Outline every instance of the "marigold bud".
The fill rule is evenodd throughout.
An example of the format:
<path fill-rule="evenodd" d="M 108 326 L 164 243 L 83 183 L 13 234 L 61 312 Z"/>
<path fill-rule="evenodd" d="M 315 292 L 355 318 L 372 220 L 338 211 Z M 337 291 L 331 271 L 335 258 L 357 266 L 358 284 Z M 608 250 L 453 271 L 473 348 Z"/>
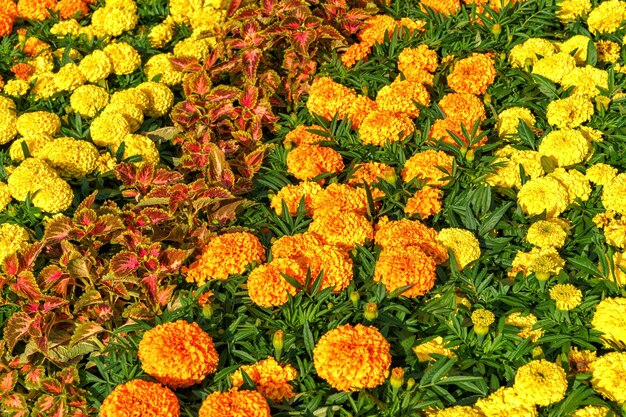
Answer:
<path fill-rule="evenodd" d="M 278 330 L 274 333 L 272 341 L 273 345 L 273 346 L 276 351 L 282 351 L 282 350 L 284 346 L 284 333 L 282 330 Z"/>
<path fill-rule="evenodd" d="M 474 161 L 475 157 L 475 154 L 473 149 L 469 149 L 466 154 L 465 156 L 467 160 L 471 162 Z"/>
<path fill-rule="evenodd" d="M 397 390 L 402 387 L 402 386 L 404 382 L 404 370 L 401 368 L 397 367 L 392 369 L 391 377 L 390 380 L 390 384 L 394 390 Z"/>
<path fill-rule="evenodd" d="M 414 385 L 415 387 L 416 382 L 414 378 L 409 378 L 407 381 L 407 389 L 410 390 Z"/>
<path fill-rule="evenodd" d="M 376 319 L 378 316 L 378 308 L 376 303 L 367 303 L 365 307 L 364 316 L 368 321 L 372 321 Z"/>
<path fill-rule="evenodd" d="M 360 295 L 358 291 L 354 291 L 350 293 L 350 298 L 355 307 L 357 306 L 360 299 Z"/>
<path fill-rule="evenodd" d="M 495 23 L 492 27 L 491 32 L 497 37 L 501 34 L 502 30 L 502 28 L 500 24 L 499 23 Z"/>
<path fill-rule="evenodd" d="M 211 318 L 213 314 L 213 306 L 209 303 L 208 303 L 202 306 L 202 313 L 203 317 L 207 318 Z"/>

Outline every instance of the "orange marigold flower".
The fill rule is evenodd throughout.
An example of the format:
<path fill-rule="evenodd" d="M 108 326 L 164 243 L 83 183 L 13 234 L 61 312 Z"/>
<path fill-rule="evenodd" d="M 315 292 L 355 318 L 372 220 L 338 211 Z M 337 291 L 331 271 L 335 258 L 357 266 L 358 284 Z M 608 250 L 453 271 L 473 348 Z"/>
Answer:
<path fill-rule="evenodd" d="M 1 11 L 0 12 L 0 37 L 8 36 L 12 33 L 14 21 L 15 19 L 14 17 Z"/>
<path fill-rule="evenodd" d="M 415 297 L 427 294 L 433 288 L 436 278 L 436 265 L 434 259 L 415 246 L 407 247 L 393 247 L 382 250 L 376 263 L 374 275 L 374 281 L 383 283 L 389 293 L 404 286 L 413 285 L 410 289 L 405 290 L 401 295 L 408 297 Z"/>
<path fill-rule="evenodd" d="M 380 14 L 371 17 L 363 24 L 358 37 L 360 41 L 366 45 L 371 46 L 384 41 L 385 35 L 393 33 L 397 26 L 397 22 L 390 16 L 384 14 Z"/>
<path fill-rule="evenodd" d="M 356 43 L 349 46 L 341 57 L 342 63 L 348 68 L 353 67 L 358 61 L 363 60 L 369 56 L 371 49 L 371 45 L 362 41 L 361 43 Z"/>
<path fill-rule="evenodd" d="M 344 169 L 344 165 L 342 157 L 338 152 L 331 148 L 318 145 L 302 145 L 290 151 L 286 158 L 287 170 L 297 178 L 301 180 L 310 180 L 322 174 L 333 173 L 339 173 Z"/>
<path fill-rule="evenodd" d="M 434 73 L 438 66 L 438 58 L 436 52 L 428 47 L 426 44 L 422 44 L 414 48 L 407 48 L 403 49 L 398 58 L 398 70 L 403 73 L 407 79 L 412 79 L 408 76 L 414 71 L 420 70 L 430 73 Z"/>
<path fill-rule="evenodd" d="M 24 44 L 23 49 L 24 54 L 30 57 L 34 57 L 41 54 L 47 50 L 49 54 L 50 45 L 47 43 L 35 37 L 30 37 L 26 39 Z"/>
<path fill-rule="evenodd" d="M 482 54 L 474 53 L 472 56 L 462 59 L 455 63 L 452 71 L 447 80 L 449 87 L 454 91 L 458 93 L 469 93 L 478 95 L 486 93 L 487 89 L 495 80 L 496 72 L 493 58 L 491 54 Z"/>
<path fill-rule="evenodd" d="M 428 90 L 420 83 L 407 80 L 395 80 L 389 85 L 385 86 L 379 90 L 376 98 L 376 102 L 380 110 L 392 112 L 405 115 L 411 118 L 415 118 L 419 116 L 420 112 L 419 108 L 415 104 L 415 102 L 427 107 L 430 103 L 430 96 Z"/>
<path fill-rule="evenodd" d="M 200 307 L 202 307 L 207 304 L 210 303 L 210 300 L 213 296 L 214 295 L 213 291 L 207 291 L 203 293 L 198 297 L 197 302 Z"/>
<path fill-rule="evenodd" d="M 221 392 L 217 391 L 209 394 L 203 402 L 197 417 L 271 417 L 269 405 L 261 393 L 257 391 L 239 390 L 234 389 L 227 392 Z"/>
<path fill-rule="evenodd" d="M 427 151 L 418 152 L 405 162 L 405 165 L 401 173 L 402 178 L 406 183 L 416 178 L 426 181 L 426 183 L 432 186 L 443 186 L 448 184 L 449 180 L 444 180 L 444 178 L 449 176 L 452 168 L 453 157 L 442 151 L 426 150 Z"/>
<path fill-rule="evenodd" d="M 312 197 L 322 190 L 322 187 L 318 184 L 314 182 L 304 181 L 297 185 L 288 185 L 282 188 L 271 200 L 271 206 L 278 215 L 282 215 L 283 211 L 282 205 L 284 201 L 291 216 L 296 215 L 296 214 L 301 201 L 304 198 L 305 209 L 308 216 L 313 215 L 312 202 Z"/>
<path fill-rule="evenodd" d="M 318 375 L 336 389 L 342 391 L 356 391 L 368 388 L 374 388 L 384 383 L 389 374 L 389 369 L 391 364 L 390 345 L 377 328 L 370 326 L 344 324 L 328 332 L 321 337 L 313 352 L 314 364 Z"/>
<path fill-rule="evenodd" d="M 81 18 L 87 15 L 89 11 L 87 4 L 82 0 L 60 0 L 55 9 L 61 14 L 61 19 L 70 19 L 76 15 L 81 17 Z"/>
<path fill-rule="evenodd" d="M 471 131 L 476 121 L 484 121 L 486 118 L 486 113 L 485 108 L 481 100 L 476 95 L 464 93 L 451 93 L 445 95 L 438 104 L 441 109 L 447 118 L 456 120 L 465 126 L 468 131 Z"/>
<path fill-rule="evenodd" d="M 314 217 L 330 214 L 335 214 L 350 212 L 363 215 L 367 214 L 367 199 L 365 190 L 362 188 L 354 188 L 348 185 L 344 184 L 333 183 L 321 191 L 312 196 L 312 208 Z"/>
<path fill-rule="evenodd" d="M 402 140 L 415 132 L 415 126 L 411 118 L 403 114 L 399 114 L 385 110 L 375 110 L 368 114 L 362 122 L 358 130 L 360 138 L 365 144 L 380 146 Z"/>
<path fill-rule="evenodd" d="M 396 248 L 400 249 L 410 247 L 416 247 L 433 259 L 438 264 L 445 262 L 448 258 L 447 248 L 437 241 L 438 231 L 426 226 L 421 222 L 404 219 L 397 221 L 390 221 L 386 216 L 382 216 L 375 228 L 375 242 L 383 248 L 383 250 L 390 248 Z"/>
<path fill-rule="evenodd" d="M 415 193 L 413 197 L 409 198 L 405 207 L 405 213 L 412 215 L 419 215 L 422 220 L 440 212 L 442 208 L 442 200 L 443 193 L 440 189 L 426 186 Z"/>
<path fill-rule="evenodd" d="M 290 276 L 300 283 L 304 283 L 306 278 L 306 269 L 294 260 L 283 258 L 275 258 L 270 263 L 259 266 L 250 273 L 247 283 L 248 293 L 251 300 L 256 304 L 262 307 L 271 307 L 283 305 L 288 301 L 290 295 L 296 295 L 297 289 L 284 279 L 283 274 Z"/>
<path fill-rule="evenodd" d="M 0 0 L 0 14 L 8 15 L 10 17 L 14 20 L 18 17 L 18 9 L 16 3 L 12 0 Z"/>
<path fill-rule="evenodd" d="M 255 384 L 259 393 L 277 403 L 290 399 L 294 397 L 293 387 L 288 383 L 297 377 L 298 373 L 291 365 L 280 365 L 274 358 L 270 357 L 251 365 L 245 365 L 241 367 Z M 238 388 L 243 385 L 243 379 L 241 370 L 237 370 L 231 377 L 231 381 L 234 388 Z"/>
<path fill-rule="evenodd" d="M 203 284 L 208 280 L 218 279 L 219 280 L 225 280 L 231 275 L 243 273 L 248 265 L 254 262 L 263 262 L 265 259 L 265 254 L 263 246 L 256 236 L 246 232 L 238 232 L 236 233 L 228 233 L 215 237 L 204 247 L 202 255 L 197 258 L 186 270 L 187 273 L 186 278 L 187 282 L 197 282 L 199 286 Z"/>
<path fill-rule="evenodd" d="M 295 145 L 297 146 L 302 145 L 313 145 L 319 143 L 317 142 L 329 141 L 330 139 L 326 137 L 316 134 L 309 132 L 309 130 L 313 130 L 324 131 L 325 129 L 318 125 L 304 126 L 306 125 L 299 125 L 287 134 L 283 142 L 284 146 Z"/>
<path fill-rule="evenodd" d="M 178 417 L 180 414 L 180 407 L 177 398 L 171 390 L 159 384 L 136 379 L 118 386 L 105 398 L 100 409 L 100 417 L 130 417 L 134 416 L 151 417 Z"/>
<path fill-rule="evenodd" d="M 357 244 L 363 245 L 369 240 L 373 240 L 374 232 L 371 223 L 366 217 L 352 212 L 347 212 L 340 215 L 331 214 L 327 214 L 323 216 L 316 216 L 314 220 L 309 227 L 309 232 L 318 235 L 323 243 L 337 246 L 341 249 L 351 251 Z"/>
<path fill-rule="evenodd" d="M 19 16 L 25 19 L 40 20 L 44 20 L 51 16 L 50 15 L 47 9 L 54 10 L 57 2 L 57 0 L 19 0 L 17 5 Z"/>
<path fill-rule="evenodd" d="M 352 103 L 348 111 L 347 116 L 352 122 L 352 129 L 358 129 L 367 115 L 376 110 L 378 110 L 378 104 L 367 96 L 359 95 Z"/>
<path fill-rule="evenodd" d="M 422 10 L 425 10 L 425 6 L 429 8 L 444 15 L 450 15 L 458 13 L 461 7 L 460 0 L 421 0 L 420 2 Z"/>
<path fill-rule="evenodd" d="M 459 120 L 448 118 L 443 119 L 436 119 L 429 133 L 429 138 L 440 141 L 455 146 L 460 146 L 451 134 L 451 132 L 462 142 L 463 146 L 470 146 L 472 138 L 465 135 L 463 131 L 462 124 Z M 472 144 L 472 148 L 484 145 L 488 138 L 484 136 L 477 142 Z M 471 135 L 472 127 L 465 126 L 466 131 Z M 476 133 L 477 135 L 481 133 L 480 127 Z"/>
<path fill-rule="evenodd" d="M 373 162 L 362 163 L 356 166 L 356 168 L 351 177 L 347 181 L 348 185 L 355 187 L 363 186 L 363 182 L 367 183 L 371 190 L 372 196 L 375 199 L 383 197 L 384 193 L 382 190 L 371 187 L 380 181 L 387 181 L 391 183 L 396 179 L 395 169 L 392 167 L 382 163 L 371 161 Z"/>
<path fill-rule="evenodd" d="M 11 66 L 11 72 L 19 79 L 23 80 L 27 80 L 35 73 L 35 68 L 30 65 L 26 63 L 19 63 Z"/>
<path fill-rule="evenodd" d="M 195 323 L 189 323 L 183 320 L 159 325 L 144 333 L 138 349 L 138 356 L 142 364 L 142 369 L 161 383 L 175 389 L 188 387 L 201 382 L 208 375 L 215 372 L 217 368 L 219 357 L 215 349 L 212 338 Z"/>
<path fill-rule="evenodd" d="M 293 260 L 303 257 L 308 247 L 323 245 L 322 244 L 319 237 L 311 233 L 306 232 L 306 233 L 297 234 L 292 236 L 286 235 L 281 237 L 274 242 L 272 246 L 272 255 L 274 259 L 279 258 L 288 258 Z"/>
<path fill-rule="evenodd" d="M 324 118 L 330 120 L 334 118 L 337 113 L 341 119 L 346 116 L 352 103 L 356 98 L 357 94 L 354 90 L 337 83 L 329 77 L 318 77 L 313 82 L 309 90 L 309 97 L 307 101 L 307 108 L 311 113 L 315 113 Z"/>

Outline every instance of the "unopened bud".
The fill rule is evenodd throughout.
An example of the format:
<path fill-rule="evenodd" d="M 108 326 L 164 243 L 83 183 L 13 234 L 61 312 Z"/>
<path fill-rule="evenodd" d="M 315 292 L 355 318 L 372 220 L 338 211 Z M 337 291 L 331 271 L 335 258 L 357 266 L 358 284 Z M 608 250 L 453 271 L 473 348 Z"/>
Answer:
<path fill-rule="evenodd" d="M 404 371 L 401 367 L 397 367 L 392 369 L 391 377 L 390 380 L 390 384 L 392 388 L 396 391 L 400 388 L 401 388 L 404 383 Z"/>
<path fill-rule="evenodd" d="M 502 30 L 502 28 L 500 24 L 499 23 L 495 23 L 492 27 L 491 32 L 497 37 L 501 34 Z"/>
<path fill-rule="evenodd" d="M 392 185 L 395 185 L 397 181 L 397 175 L 394 170 L 394 172 L 389 174 L 385 176 L 385 181 L 388 183 Z"/>
<path fill-rule="evenodd" d="M 597 111 L 607 111 L 609 107 L 611 100 L 611 98 L 604 96 L 600 96 L 600 95 L 595 97 L 596 107 Z"/>
<path fill-rule="evenodd" d="M 274 349 L 278 352 L 283 350 L 284 344 L 284 332 L 281 330 L 277 330 L 274 334 L 272 340 L 273 345 Z"/>
<path fill-rule="evenodd" d="M 546 281 L 550 278 L 551 274 L 548 272 L 535 272 L 535 275 L 538 281 Z"/>
<path fill-rule="evenodd" d="M 416 382 L 414 378 L 409 378 L 407 381 L 407 389 L 410 390 L 414 385 L 415 387 Z"/>
<path fill-rule="evenodd" d="M 207 318 L 211 318 L 213 314 L 214 309 L 211 303 L 208 303 L 202 306 L 202 313 L 203 317 Z"/>
<path fill-rule="evenodd" d="M 532 358 L 536 360 L 545 358 L 544 357 L 544 353 L 541 347 L 539 346 L 538 346 L 534 348 L 531 353 L 532 354 Z"/>
<path fill-rule="evenodd" d="M 486 93 L 483 98 L 483 103 L 487 105 L 492 103 L 491 95 L 487 93 Z"/>
<path fill-rule="evenodd" d="M 378 316 L 378 308 L 376 303 L 367 303 L 365 307 L 364 316 L 368 321 L 372 321 L 376 319 Z"/>
<path fill-rule="evenodd" d="M 354 291 L 350 293 L 350 298 L 352 302 L 355 307 L 357 306 L 360 299 L 360 295 L 358 291 Z"/>
<path fill-rule="evenodd" d="M 474 161 L 475 157 L 475 154 L 473 149 L 469 149 L 466 154 L 465 156 L 466 160 L 470 161 L 470 162 Z"/>

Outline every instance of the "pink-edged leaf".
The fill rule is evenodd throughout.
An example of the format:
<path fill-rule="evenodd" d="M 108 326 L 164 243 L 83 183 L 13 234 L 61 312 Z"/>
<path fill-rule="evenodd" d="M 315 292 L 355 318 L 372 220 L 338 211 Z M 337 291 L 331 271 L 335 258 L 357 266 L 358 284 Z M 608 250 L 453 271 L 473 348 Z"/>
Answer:
<path fill-rule="evenodd" d="M 187 259 L 191 252 L 180 249 L 171 248 L 167 248 L 159 255 L 160 268 L 162 272 L 169 274 L 177 272 L 182 266 L 183 262 Z"/>
<path fill-rule="evenodd" d="M 134 164 L 130 163 L 122 162 L 115 167 L 116 177 L 126 186 L 131 186 L 135 183 L 136 173 L 137 168 Z"/>
<path fill-rule="evenodd" d="M 140 166 L 136 174 L 135 183 L 143 185 L 150 185 L 154 176 L 155 170 L 155 166 L 152 164 L 147 164 L 147 163 Z"/>
<path fill-rule="evenodd" d="M 154 185 L 167 185 L 179 182 L 183 179 L 183 174 L 177 171 L 172 171 L 165 169 L 161 168 L 156 171 L 152 183 Z"/>
<path fill-rule="evenodd" d="M 78 313 L 85 308 L 93 305 L 102 303 L 103 301 L 102 297 L 98 290 L 89 290 L 79 297 L 79 298 L 74 304 L 74 312 Z"/>
<path fill-rule="evenodd" d="M 43 367 L 39 366 L 40 367 L 35 367 L 31 368 L 29 372 L 24 375 L 24 384 L 28 389 L 32 390 L 36 390 L 40 389 L 42 385 L 42 381 L 45 376 L 45 371 Z"/>
<path fill-rule="evenodd" d="M 173 292 L 176 287 L 175 285 L 171 285 L 159 290 L 156 295 L 156 300 L 158 304 L 162 307 L 168 304 L 172 298 Z"/>
<path fill-rule="evenodd" d="M 95 203 L 95 198 L 98 194 L 98 190 L 97 190 L 95 191 L 94 191 L 79 204 L 76 210 L 77 212 L 81 210 L 86 208 L 90 209 L 94 207 Z"/>
<path fill-rule="evenodd" d="M 170 61 L 177 70 L 183 72 L 193 72 L 202 70 L 202 65 L 199 63 L 197 58 L 189 57 L 177 57 L 173 58 L 170 58 Z"/>
<path fill-rule="evenodd" d="M 156 295 L 157 295 L 159 279 L 157 273 L 152 273 L 142 277 L 141 281 L 144 287 L 147 291 L 150 296 L 153 300 L 156 300 Z"/>
<path fill-rule="evenodd" d="M 250 109 L 256 106 L 259 95 L 259 89 L 255 86 L 249 83 L 247 83 L 242 92 L 238 100 L 241 105 L 242 106 Z"/>
<path fill-rule="evenodd" d="M 263 54 L 262 50 L 258 48 L 253 48 L 251 49 L 243 50 L 241 55 L 245 73 L 248 79 L 252 81 L 256 79 L 256 75 L 259 64 Z"/>
<path fill-rule="evenodd" d="M 136 271 L 139 268 L 140 264 L 139 260 L 136 254 L 126 251 L 124 251 L 117 254 L 111 259 L 110 264 L 110 269 L 114 276 L 118 278 L 124 277 L 129 275 Z"/>
<path fill-rule="evenodd" d="M 44 235 L 44 239 L 51 242 L 56 242 L 68 239 L 75 227 L 70 218 L 63 216 L 55 218 L 48 223 L 45 229 Z"/>
<path fill-rule="evenodd" d="M 55 397 L 51 395 L 47 394 L 42 396 L 36 401 L 35 406 L 36 410 L 41 413 L 45 413 L 46 416 L 53 416 L 54 414 L 50 412 L 56 404 Z M 39 414 L 42 415 L 44 414 Z"/>
<path fill-rule="evenodd" d="M 301 24 L 300 20 L 293 16 L 289 16 L 284 19 L 281 23 L 281 27 L 285 28 L 292 31 L 296 31 L 300 29 Z"/>
<path fill-rule="evenodd" d="M 319 27 L 317 30 L 317 34 L 319 39 L 326 39 L 340 40 L 344 39 L 340 32 L 331 26 L 327 25 L 326 25 Z"/>
<path fill-rule="evenodd" d="M 246 174 L 242 173 L 245 177 L 251 179 L 260 169 L 263 161 L 273 147 L 272 145 L 267 144 L 260 147 L 244 156 L 244 161 L 246 165 L 247 169 Z"/>
<path fill-rule="evenodd" d="M 58 297 L 54 297 L 46 296 L 42 298 L 43 302 L 43 304 L 41 307 L 42 312 L 47 312 L 58 308 L 67 305 L 69 302 L 66 300 Z"/>
<path fill-rule="evenodd" d="M 45 245 L 45 242 L 41 241 L 40 242 L 27 245 L 26 247 L 22 249 L 18 257 L 20 262 L 20 270 L 32 270 L 34 264 Z"/>
<path fill-rule="evenodd" d="M 0 397 L 1 401 L 2 409 L 4 410 L 11 411 L 10 415 L 13 417 L 20 417 L 27 416 L 30 412 L 26 400 L 22 394 L 16 393 L 10 393 L 12 394 L 7 394 Z M 21 413 L 14 413 L 18 411 Z"/>
<path fill-rule="evenodd" d="M 229 86 L 225 86 L 221 85 L 212 89 L 207 98 L 208 101 L 216 103 L 224 101 L 234 101 L 238 97 L 241 92 L 240 88 Z"/>
<path fill-rule="evenodd" d="M 38 282 L 42 287 L 44 291 L 47 291 L 54 287 L 55 287 L 55 292 L 59 295 L 66 295 L 67 283 L 58 287 L 64 280 L 68 281 L 69 277 L 59 266 L 55 265 L 48 265 L 42 269 L 38 275 Z"/>
<path fill-rule="evenodd" d="M 238 11 L 239 7 L 241 6 L 242 0 L 231 0 L 229 7 L 227 11 L 227 16 L 229 17 L 233 16 L 234 13 Z"/>
<path fill-rule="evenodd" d="M 4 258 L 2 266 L 5 273 L 12 276 L 17 274 L 20 270 L 19 260 L 16 253 L 12 253 Z"/>
<path fill-rule="evenodd" d="M 209 93 L 211 88 L 212 84 L 211 80 L 206 71 L 199 71 L 188 76 L 183 83 L 183 86 L 185 97 L 188 97 L 194 94 L 202 97 Z"/>
<path fill-rule="evenodd" d="M 312 42 L 316 40 L 317 36 L 316 32 L 313 30 L 306 30 L 308 31 L 296 32 L 291 34 L 291 41 L 294 47 L 295 51 L 305 57 L 309 57 L 309 47 Z"/>
<path fill-rule="evenodd" d="M 319 27 L 321 25 L 322 21 L 319 17 L 313 16 L 309 16 L 304 19 L 304 21 L 303 26 L 307 29 L 311 29 Z"/>
<path fill-rule="evenodd" d="M 166 221 L 170 218 L 170 214 L 165 210 L 157 208 L 152 207 L 148 207 L 141 210 L 140 215 L 144 215 L 149 220 L 150 224 L 158 224 L 164 221 Z"/>
<path fill-rule="evenodd" d="M 105 236 L 113 232 L 125 229 L 124 223 L 122 221 L 118 216 L 110 214 L 106 214 L 99 217 L 96 222 L 90 234 L 91 237 Z"/>
<path fill-rule="evenodd" d="M 23 339 L 29 332 L 33 320 L 27 313 L 17 312 L 12 315 L 7 322 L 4 331 L 4 339 L 6 342 L 8 351 L 11 352 L 19 340 Z"/>
<path fill-rule="evenodd" d="M 30 300 L 38 300 L 42 295 L 41 291 L 32 272 L 28 271 L 24 271 L 19 273 L 14 283 L 10 285 L 11 290 L 16 294 L 21 297 Z"/>
<path fill-rule="evenodd" d="M 16 384 L 18 379 L 18 370 L 9 371 L 4 373 L 0 373 L 0 394 L 9 393 L 7 392 L 12 391 Z"/>

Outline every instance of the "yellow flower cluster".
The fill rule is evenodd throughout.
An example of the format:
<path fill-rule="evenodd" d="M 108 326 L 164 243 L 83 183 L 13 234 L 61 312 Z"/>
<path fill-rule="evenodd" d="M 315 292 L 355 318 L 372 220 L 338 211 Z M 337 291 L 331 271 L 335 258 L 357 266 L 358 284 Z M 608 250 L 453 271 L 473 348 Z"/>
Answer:
<path fill-rule="evenodd" d="M 544 332 L 542 329 L 538 328 L 536 329 L 534 328 L 538 320 L 536 316 L 531 313 L 524 315 L 518 312 L 514 312 L 506 317 L 505 324 L 517 327 L 521 329 L 517 334 L 520 338 L 530 338 L 533 343 L 543 336 Z"/>
<path fill-rule="evenodd" d="M 600 357 L 589 365 L 592 372 L 592 376 L 591 383 L 595 391 L 600 393 L 606 398 L 622 406 L 626 403 L 626 353 L 620 352 L 610 352 Z"/>
<path fill-rule="evenodd" d="M 18 225 L 10 223 L 4 223 L 0 225 L 0 263 L 2 263 L 6 257 L 20 251 L 28 244 L 29 236 L 27 230 Z"/>
<path fill-rule="evenodd" d="M 591 323 L 594 329 L 602 333 L 605 340 L 623 347 L 626 346 L 626 323 L 623 318 L 626 316 L 626 298 L 617 297 L 615 298 L 607 298 L 601 301 L 596 307 L 595 313 Z"/>
<path fill-rule="evenodd" d="M 433 354 L 442 355 L 453 359 L 457 357 L 454 351 L 446 347 L 443 339 L 440 335 L 428 341 L 411 348 L 416 355 L 419 362 L 425 362 L 434 360 L 436 359 L 430 355 Z"/>
<path fill-rule="evenodd" d="M 457 228 L 445 228 L 440 230 L 437 237 L 437 241 L 453 252 L 459 270 L 464 269 L 466 265 L 478 259 L 481 254 L 479 242 L 471 231 Z"/>
<path fill-rule="evenodd" d="M 137 5 L 135 1 L 131 0 L 106 0 L 104 6 L 94 11 L 91 17 L 91 24 L 83 27 L 77 20 L 73 19 L 62 21 L 54 25 L 51 29 L 51 33 L 57 36 L 62 37 L 68 35 L 78 36 L 84 35 L 89 38 L 96 37 L 117 37 L 128 31 L 134 29 L 138 22 Z"/>

